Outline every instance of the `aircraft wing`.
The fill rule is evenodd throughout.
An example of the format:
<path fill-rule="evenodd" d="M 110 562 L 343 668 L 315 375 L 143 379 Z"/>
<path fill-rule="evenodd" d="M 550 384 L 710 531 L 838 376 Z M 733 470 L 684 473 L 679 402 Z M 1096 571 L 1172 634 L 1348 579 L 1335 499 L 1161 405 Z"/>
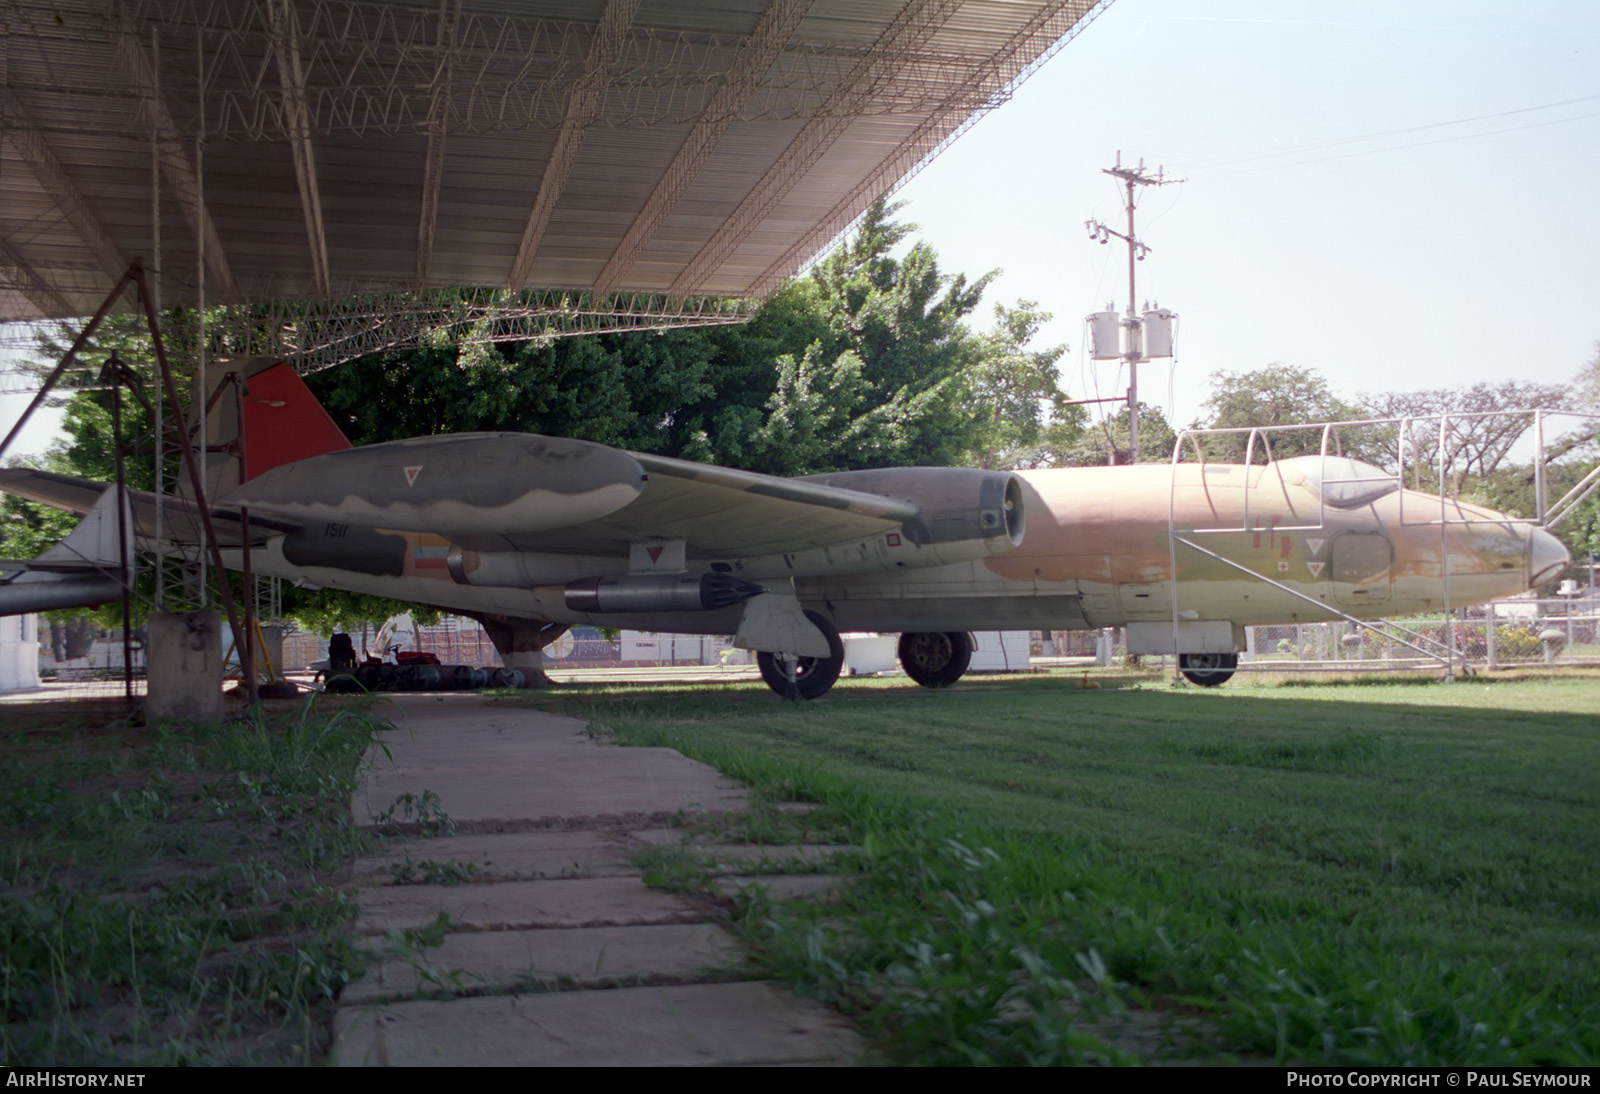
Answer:
<path fill-rule="evenodd" d="M 547 551 L 589 554 L 627 554 L 631 544 L 652 540 L 684 540 L 688 557 L 744 556 L 794 551 L 858 540 L 896 528 L 919 513 L 913 502 L 855 490 L 622 451 L 598 444 L 529 434 L 472 434 L 422 438 L 325 454 L 271 470 L 223 495 L 221 502 L 292 522 L 345 521 L 388 530 L 433 533 L 469 550 Z"/>
<path fill-rule="evenodd" d="M 629 453 L 649 476 L 638 498 L 622 510 L 596 521 L 588 534 L 611 537 L 619 544 L 637 540 L 643 536 L 685 540 L 690 557 L 745 556 L 790 552 L 868 538 L 894 529 L 918 515 L 918 507 L 912 502 L 859 491 L 707 465 L 647 454 Z"/>

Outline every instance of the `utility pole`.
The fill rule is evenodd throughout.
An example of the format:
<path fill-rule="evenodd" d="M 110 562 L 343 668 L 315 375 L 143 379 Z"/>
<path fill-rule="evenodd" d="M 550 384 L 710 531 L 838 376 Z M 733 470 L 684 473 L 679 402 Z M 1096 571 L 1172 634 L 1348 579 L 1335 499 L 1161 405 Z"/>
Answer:
<path fill-rule="evenodd" d="M 1128 299 L 1126 317 L 1122 323 L 1125 333 L 1122 357 L 1126 360 L 1129 371 L 1129 385 L 1127 397 L 1130 419 L 1130 462 L 1138 462 L 1138 430 L 1137 365 L 1145 358 L 1141 322 L 1136 309 L 1136 262 L 1144 259 L 1151 249 L 1137 238 L 1135 228 L 1136 186 L 1159 186 L 1184 181 L 1165 177 L 1163 168 L 1158 167 L 1153 175 L 1146 172 L 1143 160 L 1135 167 L 1123 167 L 1119 149 L 1116 166 L 1101 171 L 1121 181 L 1125 188 L 1126 235 L 1098 221 L 1086 221 L 1089 237 L 1105 245 L 1112 236 L 1125 241 L 1128 253 Z"/>

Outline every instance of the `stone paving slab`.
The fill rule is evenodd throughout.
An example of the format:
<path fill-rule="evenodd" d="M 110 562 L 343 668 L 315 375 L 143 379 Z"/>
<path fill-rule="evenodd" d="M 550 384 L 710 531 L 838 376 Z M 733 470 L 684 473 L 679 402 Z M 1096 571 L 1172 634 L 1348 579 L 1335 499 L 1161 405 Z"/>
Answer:
<path fill-rule="evenodd" d="M 341 1007 L 335 1018 L 333 1060 L 341 1066 L 649 1066 L 826 1064 L 851 1065 L 862 1061 L 866 1052 L 858 1034 L 828 1009 L 764 982 L 728 983 L 463 998 L 445 1002 L 415 1001 L 378 1007 Z"/>
<path fill-rule="evenodd" d="M 803 845 L 703 844 L 688 844 L 685 849 L 696 855 L 713 869 L 725 872 L 756 866 L 796 869 L 814 868 L 828 863 L 834 856 L 855 849 L 847 846 Z"/>
<path fill-rule="evenodd" d="M 646 980 L 681 981 L 704 978 L 709 972 L 734 965 L 743 952 L 729 932 L 712 923 L 641 926 L 499 931 L 445 935 L 442 944 L 405 959 L 390 957 L 340 992 L 340 1006 L 411 997 L 421 992 L 476 992 L 503 991 L 535 985 L 590 986 Z"/>
<path fill-rule="evenodd" d="M 712 878 L 709 883 L 713 891 L 719 895 L 728 897 L 755 887 L 763 888 L 770 897 L 780 900 L 815 900 L 824 901 L 836 897 L 849 881 L 836 875 L 820 874 L 762 874 L 758 875 L 725 875 Z"/>
<path fill-rule="evenodd" d="M 357 930 L 369 935 L 431 927 L 442 911 L 451 922 L 440 946 L 382 959 L 369 976 L 347 988 L 336 1011 L 333 1061 L 346 1065 L 531 1065 L 851 1064 L 864 1056 L 863 1041 L 839 1015 L 776 986 L 731 980 L 742 954 L 735 940 L 715 922 L 715 904 L 646 887 L 628 861 L 638 849 L 681 842 L 685 813 L 737 811 L 749 807 L 743 788 L 671 749 L 621 748 L 589 739 L 578 721 L 473 696 L 395 696 L 398 729 L 386 734 L 351 805 L 357 823 L 375 822 L 403 796 L 434 795 L 424 816 L 394 818 L 456 825 L 452 836 L 392 844 L 356 865 Z M 835 848 L 690 844 L 725 874 L 723 892 L 758 883 L 783 897 L 826 894 L 839 880 L 823 875 L 744 875 L 758 864 L 816 868 Z M 470 875 L 469 884 L 382 884 L 421 878 L 447 880 L 450 873 Z M 437 1000 L 406 998 L 432 990 L 461 996 Z M 374 937 L 380 954 L 395 947 Z"/>
<path fill-rule="evenodd" d="M 377 854 L 357 861 L 352 868 L 353 879 L 391 881 L 409 861 L 411 874 L 425 874 L 424 862 L 467 866 L 478 880 L 557 878 L 634 875 L 639 872 L 628 862 L 639 847 L 625 833 L 610 831 L 554 831 L 545 829 L 516 832 L 489 833 L 396 842 Z"/>
<path fill-rule="evenodd" d="M 357 824 L 372 824 L 408 792 L 419 801 L 427 790 L 437 796 L 438 806 L 462 832 L 539 827 L 589 827 L 664 820 L 685 811 L 714 813 L 746 808 L 746 791 L 714 770 L 667 748 L 627 748 L 599 743 L 582 734 L 582 721 L 488 700 L 476 695 L 400 695 L 394 697 L 397 729 L 383 735 L 385 749 L 370 749 L 366 779 L 352 802 Z"/>
<path fill-rule="evenodd" d="M 355 928 L 361 934 L 382 934 L 392 930 L 420 930 L 432 924 L 441 910 L 448 915 L 453 930 L 515 930 L 693 922 L 706 916 L 703 909 L 685 898 L 644 886 L 637 877 L 521 881 L 453 886 L 409 885 L 370 889 L 356 896 L 360 911 Z"/>
<path fill-rule="evenodd" d="M 711 863 L 745 866 L 764 863 L 778 865 L 796 864 L 810 866 L 822 864 L 838 854 L 856 849 L 848 845 L 808 844 L 771 844 L 700 842 L 685 838 L 686 832 L 680 828 L 652 828 L 630 831 L 627 838 L 652 846 L 679 846 Z"/>

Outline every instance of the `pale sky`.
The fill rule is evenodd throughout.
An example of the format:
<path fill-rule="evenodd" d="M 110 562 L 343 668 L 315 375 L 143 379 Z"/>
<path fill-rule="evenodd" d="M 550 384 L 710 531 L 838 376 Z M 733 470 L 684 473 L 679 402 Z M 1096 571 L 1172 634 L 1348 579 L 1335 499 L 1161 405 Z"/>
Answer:
<path fill-rule="evenodd" d="M 1140 368 L 1140 397 L 1166 410 L 1182 425 L 1198 416 L 1217 370 L 1242 371 L 1278 362 L 1317 369 L 1340 394 L 1442 387 L 1509 378 L 1565 383 L 1594 355 L 1600 330 L 1600 5 L 1592 0 L 1349 0 L 1337 5 L 1287 0 L 1119 0 L 898 194 L 947 269 L 972 275 L 1003 268 L 986 301 L 1034 299 L 1057 317 L 1042 340 L 1071 346 L 1061 370 L 1074 397 L 1124 391 L 1118 362 L 1099 362 L 1096 393 L 1083 347 L 1082 316 L 1126 299 L 1126 251 L 1089 242 L 1083 221 L 1093 218 L 1124 228 L 1118 185 L 1100 171 L 1122 157 L 1188 181 L 1143 191 L 1136 227 L 1153 252 L 1137 269 L 1140 301 L 1155 300 L 1181 315 L 1176 365 L 1156 361 Z"/>
<path fill-rule="evenodd" d="M 1594 355 L 1600 322 L 1600 2 L 1588 0 L 1348 0 L 1338 5 L 1282 0 L 1118 0 L 1110 8 L 898 194 L 949 272 L 1004 270 L 985 303 L 1033 298 L 1057 317 L 1041 341 L 1070 344 L 1061 370 L 1074 396 L 1111 395 L 1126 388 L 1116 362 L 1087 362 L 1081 317 L 1114 299 L 1119 311 L 1126 303 L 1125 252 L 1089 242 L 1082 222 L 1093 217 L 1120 227 L 1120 190 L 1100 171 L 1117 160 L 1163 166 L 1184 184 L 1144 191 L 1137 228 L 1153 254 L 1138 266 L 1139 294 L 1180 314 L 1177 364 L 1156 361 L 1140 369 L 1140 394 L 1184 425 L 1199 415 L 1213 373 L 1281 362 L 1317 369 L 1343 396 L 1517 378 L 1563 383 Z M 9 428 L 26 400 L 2 399 L 0 425 Z M 49 433 L 35 432 L 17 450 L 40 451 Z"/>

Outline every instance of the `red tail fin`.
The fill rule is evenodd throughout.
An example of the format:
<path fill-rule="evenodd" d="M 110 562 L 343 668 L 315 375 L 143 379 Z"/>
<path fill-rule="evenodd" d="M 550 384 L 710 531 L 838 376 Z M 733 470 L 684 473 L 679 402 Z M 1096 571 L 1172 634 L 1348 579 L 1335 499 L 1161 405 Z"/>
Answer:
<path fill-rule="evenodd" d="M 246 481 L 278 466 L 325 453 L 352 448 L 351 444 L 295 371 L 286 363 L 278 363 L 248 377 L 243 403 L 243 438 L 242 477 Z"/>

